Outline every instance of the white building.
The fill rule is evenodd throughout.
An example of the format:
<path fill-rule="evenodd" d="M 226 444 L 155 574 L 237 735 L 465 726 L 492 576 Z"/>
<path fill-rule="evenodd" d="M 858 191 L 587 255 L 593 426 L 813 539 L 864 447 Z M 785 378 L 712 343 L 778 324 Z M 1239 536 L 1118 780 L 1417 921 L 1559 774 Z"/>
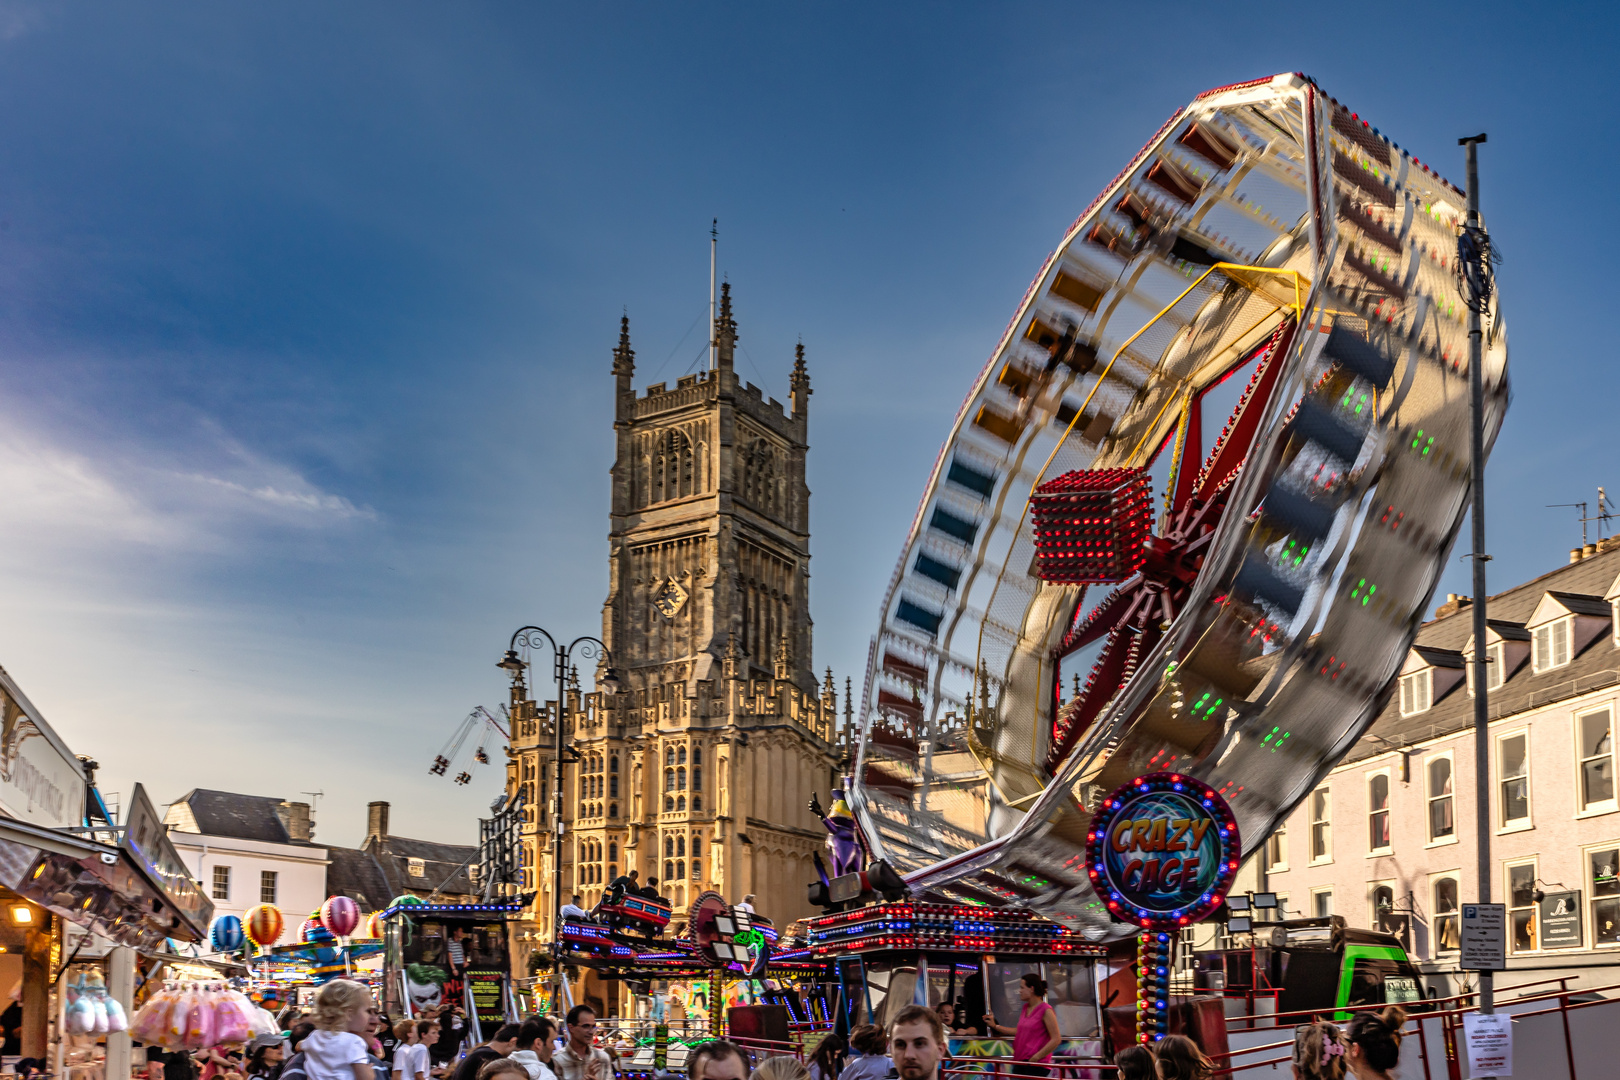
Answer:
<path fill-rule="evenodd" d="M 299 923 L 322 904 L 327 896 L 328 849 L 313 844 L 309 804 L 272 798 L 196 788 L 169 806 L 164 821 L 170 828 L 168 836 L 203 890 L 213 900 L 215 915 L 241 915 L 259 903 L 273 903 L 283 911 L 287 925 L 282 941 L 291 941 Z"/>
<path fill-rule="evenodd" d="M 1508 905 L 1508 967 L 1495 981 L 1503 988 L 1569 975 L 1572 986 L 1599 986 L 1620 980 L 1620 806 L 1616 783 L 1616 726 L 1620 721 L 1620 540 L 1572 553 L 1572 563 L 1491 598 L 1488 607 L 1491 900 Z M 1445 604 L 1420 631 L 1390 702 L 1367 734 L 1301 804 L 1246 870 L 1252 886 L 1279 893 L 1291 916 L 1342 915 L 1351 925 L 1398 933 L 1441 994 L 1473 981 L 1458 969 L 1459 905 L 1478 899 L 1472 682 L 1472 612 L 1466 599 Z"/>

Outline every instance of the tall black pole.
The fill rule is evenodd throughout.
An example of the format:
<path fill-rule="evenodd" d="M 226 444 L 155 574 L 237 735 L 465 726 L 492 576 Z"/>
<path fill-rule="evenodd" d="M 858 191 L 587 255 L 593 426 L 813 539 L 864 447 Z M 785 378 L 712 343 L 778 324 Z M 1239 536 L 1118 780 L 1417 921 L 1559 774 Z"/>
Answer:
<path fill-rule="evenodd" d="M 552 922 L 551 929 L 553 960 L 553 973 L 557 980 L 555 987 L 561 994 L 561 958 L 556 946 L 560 939 L 562 898 L 562 858 L 564 795 L 564 718 L 566 714 L 566 677 L 567 655 L 553 644 L 555 664 L 554 676 L 558 690 L 558 709 L 554 725 L 555 741 L 554 753 L 555 771 L 553 829 L 553 902 L 551 906 Z"/>
<path fill-rule="evenodd" d="M 1487 587 L 1485 539 L 1484 415 L 1482 315 L 1489 296 L 1475 294 L 1465 276 L 1464 288 L 1469 290 L 1468 301 L 1469 382 L 1471 406 L 1472 611 L 1474 683 L 1474 716 L 1478 897 L 1480 904 L 1490 903 L 1492 897 L 1490 754 L 1487 660 Z M 1467 213 L 1466 225 L 1478 243 L 1480 229 L 1477 146 L 1487 141 L 1485 134 L 1459 140 L 1466 153 Z M 1494 1012 L 1493 971 L 1485 970 L 1478 972 L 1479 1010 L 1486 1015 Z M 1482 268 L 1488 275 L 1488 254 L 1481 254 L 1487 265 Z"/>

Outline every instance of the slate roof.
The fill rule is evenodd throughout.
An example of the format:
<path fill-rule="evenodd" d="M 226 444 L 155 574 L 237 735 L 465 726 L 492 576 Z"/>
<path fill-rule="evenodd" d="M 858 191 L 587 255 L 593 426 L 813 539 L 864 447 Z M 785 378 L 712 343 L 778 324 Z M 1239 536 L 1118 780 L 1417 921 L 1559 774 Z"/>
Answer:
<path fill-rule="evenodd" d="M 390 834 L 386 836 L 368 838 L 365 849 L 374 859 L 391 888 L 390 897 L 408 892 L 427 894 L 436 890 L 442 894 L 472 896 L 478 892 L 468 876 L 468 865 L 476 861 L 477 846 L 434 843 Z M 409 861 L 415 858 L 424 862 L 424 873 L 420 878 L 409 875 Z"/>
<path fill-rule="evenodd" d="M 1620 652 L 1611 633 L 1604 633 L 1562 667 L 1537 674 L 1527 661 L 1503 686 L 1489 692 L 1489 716 L 1495 720 L 1620 681 Z M 1579 597 L 1602 597 L 1620 573 L 1620 545 L 1572 564 L 1566 565 L 1489 598 L 1486 610 L 1489 620 L 1521 624 L 1527 622 L 1545 594 L 1552 592 Z M 1340 764 L 1347 764 L 1387 752 L 1392 746 L 1408 745 L 1471 728 L 1473 721 L 1473 702 L 1463 682 L 1427 711 L 1408 717 L 1400 717 L 1398 694 Z M 1460 651 L 1472 634 L 1472 607 L 1426 622 L 1417 635 L 1417 645 Z M 1601 614 L 1610 614 L 1606 604 Z"/>
<path fill-rule="evenodd" d="M 335 847 L 328 847 L 327 895 L 345 895 L 355 900 L 363 912 L 383 909 L 389 900 L 399 893 L 390 888 L 389 882 L 377 860 L 366 850 Z"/>
<path fill-rule="evenodd" d="M 194 789 L 175 801 L 187 805 L 201 834 L 283 844 L 293 843 L 278 812 L 282 798 L 255 796 L 208 789 Z"/>

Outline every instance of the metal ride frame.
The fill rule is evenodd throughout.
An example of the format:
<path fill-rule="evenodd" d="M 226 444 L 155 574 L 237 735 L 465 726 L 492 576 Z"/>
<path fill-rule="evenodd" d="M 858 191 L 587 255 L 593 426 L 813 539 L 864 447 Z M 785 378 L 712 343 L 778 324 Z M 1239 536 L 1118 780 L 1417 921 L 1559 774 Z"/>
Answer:
<path fill-rule="evenodd" d="M 1464 313 L 1451 276 L 1463 195 L 1297 73 L 1211 90 L 1177 112 L 1075 223 L 1037 276 L 959 414 L 919 507 L 870 652 L 852 802 L 870 846 L 924 896 L 1031 909 L 1101 941 L 1126 934 L 1099 906 L 1077 858 L 1096 799 L 1132 776 L 1169 768 L 1213 785 L 1231 804 L 1249 853 L 1359 737 L 1384 704 L 1454 541 L 1468 499 L 1468 371 Z M 1027 500 L 1048 472 L 1145 466 L 1172 444 L 1166 508 L 1142 573 L 1114 589 L 1040 582 Z M 1093 620 L 1113 619 L 1086 693 L 1063 705 L 1063 651 Z M 1204 395 L 1251 362 L 1255 376 L 1200 472 Z M 1498 317 L 1487 323 L 1483 365 L 1487 449 L 1508 404 L 1505 331 Z M 1140 600 L 1129 613 L 1109 601 L 1133 589 Z"/>

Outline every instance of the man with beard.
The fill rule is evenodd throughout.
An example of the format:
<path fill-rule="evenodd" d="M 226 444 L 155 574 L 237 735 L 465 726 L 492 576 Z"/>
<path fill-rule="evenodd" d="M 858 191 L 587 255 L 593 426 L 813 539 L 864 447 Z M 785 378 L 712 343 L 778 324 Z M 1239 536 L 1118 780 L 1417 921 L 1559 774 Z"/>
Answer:
<path fill-rule="evenodd" d="M 901 1080 L 937 1080 L 945 1039 L 942 1023 L 934 1011 L 924 1006 L 912 1005 L 901 1010 L 890 1023 L 889 1044 L 890 1057 Z"/>

